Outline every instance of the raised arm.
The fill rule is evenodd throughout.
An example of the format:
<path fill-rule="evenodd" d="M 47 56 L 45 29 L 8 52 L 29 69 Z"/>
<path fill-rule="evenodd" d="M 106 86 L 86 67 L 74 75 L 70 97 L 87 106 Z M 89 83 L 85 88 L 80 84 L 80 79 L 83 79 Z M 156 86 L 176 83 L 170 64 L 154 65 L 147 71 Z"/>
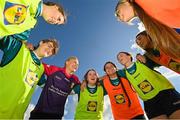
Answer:
<path fill-rule="evenodd" d="M 44 71 L 44 73 L 48 76 L 57 71 L 60 70 L 60 71 L 64 69 L 53 65 L 50 65 L 43 63 L 45 73 Z"/>

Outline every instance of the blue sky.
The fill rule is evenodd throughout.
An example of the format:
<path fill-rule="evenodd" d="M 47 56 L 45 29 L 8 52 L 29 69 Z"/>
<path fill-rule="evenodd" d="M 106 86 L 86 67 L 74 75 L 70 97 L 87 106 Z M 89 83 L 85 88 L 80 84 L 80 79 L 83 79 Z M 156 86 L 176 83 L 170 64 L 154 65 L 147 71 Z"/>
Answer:
<path fill-rule="evenodd" d="M 127 51 L 131 51 L 130 47 L 132 44 L 130 40 L 133 40 L 135 36 L 138 31 L 137 26 L 130 26 L 121 23 L 117 21 L 114 15 L 114 9 L 118 0 L 70 0 L 62 0 L 58 2 L 63 5 L 68 14 L 68 20 L 66 24 L 62 26 L 49 25 L 40 18 L 36 28 L 32 32 L 29 42 L 33 42 L 35 45 L 40 39 L 52 37 L 58 39 L 60 43 L 60 50 L 58 54 L 54 57 L 45 59 L 44 61 L 49 64 L 53 64 L 61 67 L 64 65 L 64 61 L 70 56 L 77 56 L 79 59 L 79 63 L 80 63 L 78 71 L 76 73 L 81 81 L 84 74 L 89 68 L 93 68 L 97 70 L 100 76 L 104 74 L 103 67 L 106 61 L 111 61 L 115 62 L 120 67 L 116 59 L 116 55 L 120 50 Z M 71 97 L 68 100 L 65 112 L 65 119 L 72 119 L 74 115 L 75 104 L 77 103 L 77 96 Z M 106 109 L 109 117 L 106 116 L 107 119 L 112 117 L 109 104 L 107 102 Z M 35 103 L 39 94 L 40 90 L 38 89 L 34 97 L 33 98 L 32 103 Z"/>
<path fill-rule="evenodd" d="M 136 26 L 128 26 L 124 24 L 118 22 L 114 16 L 114 8 L 118 0 L 78 0 L 74 1 L 66 0 L 59 1 L 64 7 L 68 14 L 68 23 L 62 26 L 49 25 L 40 19 L 39 23 L 33 31 L 31 37 L 30 42 L 37 43 L 40 39 L 52 37 L 59 40 L 61 45 L 59 53 L 55 56 L 51 58 L 46 59 L 45 61 L 50 64 L 54 64 L 59 66 L 63 66 L 66 58 L 72 55 L 78 56 L 80 64 L 79 69 L 76 74 L 79 75 L 80 80 L 88 68 L 95 68 L 99 73 L 101 75 L 104 73 L 102 68 L 105 62 L 109 60 L 116 62 L 116 58 L 115 57 L 117 53 L 121 50 L 125 50 L 129 51 L 131 45 L 129 40 L 134 39 L 135 35 L 138 31 Z"/>
<path fill-rule="evenodd" d="M 133 41 L 135 37 L 138 32 L 138 25 L 131 26 L 118 22 L 114 16 L 114 9 L 118 1 L 119 0 L 51 0 L 62 4 L 68 14 L 68 20 L 66 24 L 62 26 L 48 25 L 40 17 L 38 23 L 35 28 L 32 32 L 30 37 L 29 42 L 36 44 L 42 39 L 47 38 L 55 38 L 59 40 L 60 46 L 60 50 L 57 55 L 50 58 L 43 59 L 44 62 L 62 67 L 63 67 L 65 60 L 70 56 L 78 56 L 80 65 L 78 70 L 76 73 L 80 80 L 82 80 L 83 76 L 88 69 L 92 68 L 96 69 L 100 76 L 104 74 L 103 67 L 104 63 L 108 61 L 112 61 L 117 64 L 118 68 L 123 68 L 118 63 L 116 59 L 116 54 L 120 51 L 126 51 L 131 52 L 134 54 L 140 52 L 140 50 L 136 48 L 132 49 Z M 73 97 L 69 97 L 66 107 L 65 119 L 72 119 L 73 117 L 75 105 L 77 102 L 77 96 Z M 110 113 L 110 108 L 107 97 L 105 100 L 105 107 L 106 119 L 112 118 L 112 115 Z M 175 86 L 180 91 L 180 87 L 178 80 L 180 76 L 175 75 L 175 76 L 170 78 Z M 39 96 L 40 90 L 38 87 L 32 100 L 31 104 L 35 104 Z M 162 68 L 161 71 L 165 73 L 170 72 L 169 70 Z M 1 52 L 0 56 L 2 56 Z"/>

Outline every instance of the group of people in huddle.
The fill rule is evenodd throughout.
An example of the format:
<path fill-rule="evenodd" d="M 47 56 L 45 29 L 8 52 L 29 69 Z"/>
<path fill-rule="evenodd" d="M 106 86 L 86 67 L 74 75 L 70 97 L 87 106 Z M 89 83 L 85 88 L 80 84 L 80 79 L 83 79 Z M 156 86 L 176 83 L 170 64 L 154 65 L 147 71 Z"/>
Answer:
<path fill-rule="evenodd" d="M 77 57 L 73 56 L 69 57 L 65 62 L 64 67 L 60 67 L 43 63 L 42 58 L 53 56 L 58 53 L 59 45 L 57 39 L 46 39 L 39 41 L 38 46 L 32 46 L 27 43 L 31 30 L 34 28 L 38 17 L 42 16 L 47 23 L 60 25 L 66 23 L 67 19 L 66 13 L 61 5 L 51 2 L 44 2 L 40 0 L 0 0 L 0 49 L 3 53 L 0 65 L 0 83 L 1 87 L 0 94 L 0 119 L 22 119 L 31 99 L 37 85 L 43 89 L 35 108 L 31 111 L 29 119 L 63 119 L 65 104 L 69 94 L 78 94 L 78 102 L 74 117 L 76 119 L 103 119 L 104 98 L 105 94 L 109 96 L 113 117 L 115 120 L 124 119 L 180 119 L 180 94 L 166 77 L 153 68 L 163 66 L 168 68 L 178 74 L 180 73 L 180 37 L 179 33 L 180 23 L 180 16 L 177 11 L 180 10 L 180 1 L 178 0 L 128 0 L 119 0 L 115 8 L 115 16 L 121 22 L 130 23 L 136 16 L 140 19 L 144 25 L 146 30 L 137 34 L 136 39 L 136 44 L 146 51 L 143 55 L 137 53 L 135 61 L 130 53 L 121 50 L 116 56 L 119 63 L 125 67 L 118 69 L 112 61 L 107 61 L 104 65 L 105 76 L 99 77 L 96 69 L 89 69 L 85 74 L 82 83 L 75 74 L 79 65 L 79 61 Z M 144 109 L 140 103 L 139 98 L 143 101 Z M 158 3 L 163 3 L 160 7 Z"/>

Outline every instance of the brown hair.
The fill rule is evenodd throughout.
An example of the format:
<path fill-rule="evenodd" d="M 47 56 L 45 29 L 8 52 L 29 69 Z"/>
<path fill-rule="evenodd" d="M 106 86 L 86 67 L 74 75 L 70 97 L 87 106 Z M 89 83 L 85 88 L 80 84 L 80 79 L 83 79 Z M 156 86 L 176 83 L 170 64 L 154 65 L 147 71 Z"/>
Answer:
<path fill-rule="evenodd" d="M 46 43 L 50 42 L 53 43 L 54 50 L 53 51 L 53 55 L 57 54 L 57 53 L 59 49 L 59 43 L 56 39 L 52 38 L 48 39 L 44 39 L 39 42 L 38 46 L 35 47 L 35 49 L 39 47 L 40 42 Z"/>
<path fill-rule="evenodd" d="M 151 17 L 152 16 L 147 15 L 143 9 L 138 5 L 134 2 L 131 2 L 132 5 L 141 21 L 142 21 L 145 27 L 147 32 L 150 36 L 153 39 L 151 39 L 154 45 L 154 48 L 158 48 L 165 52 L 168 55 L 175 59 L 176 59 L 180 58 L 180 35 L 173 29 L 165 25 Z"/>
<path fill-rule="evenodd" d="M 149 36 L 146 31 L 141 31 L 143 32 L 139 32 L 136 36 L 136 38 L 140 35 Z"/>
<path fill-rule="evenodd" d="M 154 45 L 150 36 L 148 35 L 146 31 L 143 31 L 139 33 L 136 35 L 136 40 L 135 41 L 138 46 L 147 51 L 149 51 L 150 50 L 150 52 L 153 48 L 154 50 Z M 150 48 L 143 48 L 139 45 L 137 43 L 137 38 L 141 35 L 142 35 L 146 37 L 146 38 L 149 43 L 150 44 L 152 44 L 153 45 L 151 50 L 151 48 L 149 49 Z M 150 41 L 148 41 L 148 40 L 149 40 Z"/>
<path fill-rule="evenodd" d="M 98 79 L 99 76 L 96 70 L 94 69 L 90 69 L 85 73 L 84 78 L 85 82 L 88 83 L 87 76 L 88 78 L 88 74 L 90 71 L 94 71 L 96 73 L 97 77 L 96 85 L 100 85 L 98 84 L 99 82 L 99 77 Z"/>
<path fill-rule="evenodd" d="M 127 0 L 132 6 L 134 10 L 139 18 L 143 23 L 146 29 L 146 32 L 149 34 L 152 39 L 153 45 L 155 49 L 157 48 L 162 50 L 165 53 L 175 59 L 179 59 L 180 57 L 180 36 L 174 29 L 167 26 L 168 25 L 163 24 L 150 16 L 136 3 L 135 4 L 134 0 Z M 121 2 L 119 1 L 116 7 L 116 11 Z"/>
<path fill-rule="evenodd" d="M 61 12 L 64 17 L 64 25 L 67 21 L 67 15 L 64 9 L 60 4 L 48 1 L 49 2 L 44 2 L 45 5 L 50 6 L 54 6 L 54 5 L 58 7 L 58 12 L 59 10 L 60 14 Z"/>
<path fill-rule="evenodd" d="M 111 64 L 117 69 L 115 70 L 119 69 L 117 67 L 113 62 L 109 61 L 105 63 L 104 66 L 103 70 L 106 72 L 106 68 L 105 68 L 107 64 Z"/>
<path fill-rule="evenodd" d="M 117 59 L 118 61 L 118 56 L 122 53 L 128 56 L 130 56 L 131 62 L 133 61 L 133 58 L 131 54 L 127 52 L 121 51 L 123 52 L 119 52 L 117 55 Z"/>

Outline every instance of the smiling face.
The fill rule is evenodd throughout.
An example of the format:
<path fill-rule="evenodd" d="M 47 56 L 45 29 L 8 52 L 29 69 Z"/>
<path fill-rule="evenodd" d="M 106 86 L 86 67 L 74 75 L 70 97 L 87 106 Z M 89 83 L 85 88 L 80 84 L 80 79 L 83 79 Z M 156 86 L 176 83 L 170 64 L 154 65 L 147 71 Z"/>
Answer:
<path fill-rule="evenodd" d="M 48 22 L 50 24 L 64 24 L 65 22 L 65 15 L 63 15 L 63 13 L 59 11 L 59 7 L 56 5 L 50 6 L 44 5 L 44 9 L 46 10 L 44 10 L 42 15 L 46 22 Z"/>
<path fill-rule="evenodd" d="M 37 53 L 40 58 L 47 57 L 54 55 L 55 48 L 53 42 L 45 42 L 41 41 L 39 45 L 39 46 L 36 51 L 37 51 Z"/>
<path fill-rule="evenodd" d="M 135 13 L 132 6 L 131 6 L 129 2 L 125 1 L 126 2 L 123 2 L 119 4 L 118 5 L 116 9 L 116 13 L 115 14 L 118 20 L 123 22 L 127 22 L 127 24 L 130 20 L 131 22 L 131 18 L 132 20 L 135 16 Z"/>
<path fill-rule="evenodd" d="M 98 78 L 97 72 L 93 70 L 89 70 L 91 71 L 88 71 L 87 76 L 87 80 L 88 84 L 92 85 L 96 85 Z"/>
<path fill-rule="evenodd" d="M 132 60 L 131 56 L 124 53 L 119 53 L 117 57 L 119 63 L 125 66 L 129 63 L 133 61 Z"/>
<path fill-rule="evenodd" d="M 79 63 L 78 59 L 74 57 L 71 57 L 67 60 L 66 61 L 65 66 L 67 70 L 68 73 L 69 71 L 69 74 L 72 74 L 77 71 L 79 64 Z"/>
<path fill-rule="evenodd" d="M 104 67 L 104 69 L 106 73 L 108 76 L 112 76 L 116 75 L 117 68 L 115 67 L 116 66 L 111 63 L 106 63 Z"/>

